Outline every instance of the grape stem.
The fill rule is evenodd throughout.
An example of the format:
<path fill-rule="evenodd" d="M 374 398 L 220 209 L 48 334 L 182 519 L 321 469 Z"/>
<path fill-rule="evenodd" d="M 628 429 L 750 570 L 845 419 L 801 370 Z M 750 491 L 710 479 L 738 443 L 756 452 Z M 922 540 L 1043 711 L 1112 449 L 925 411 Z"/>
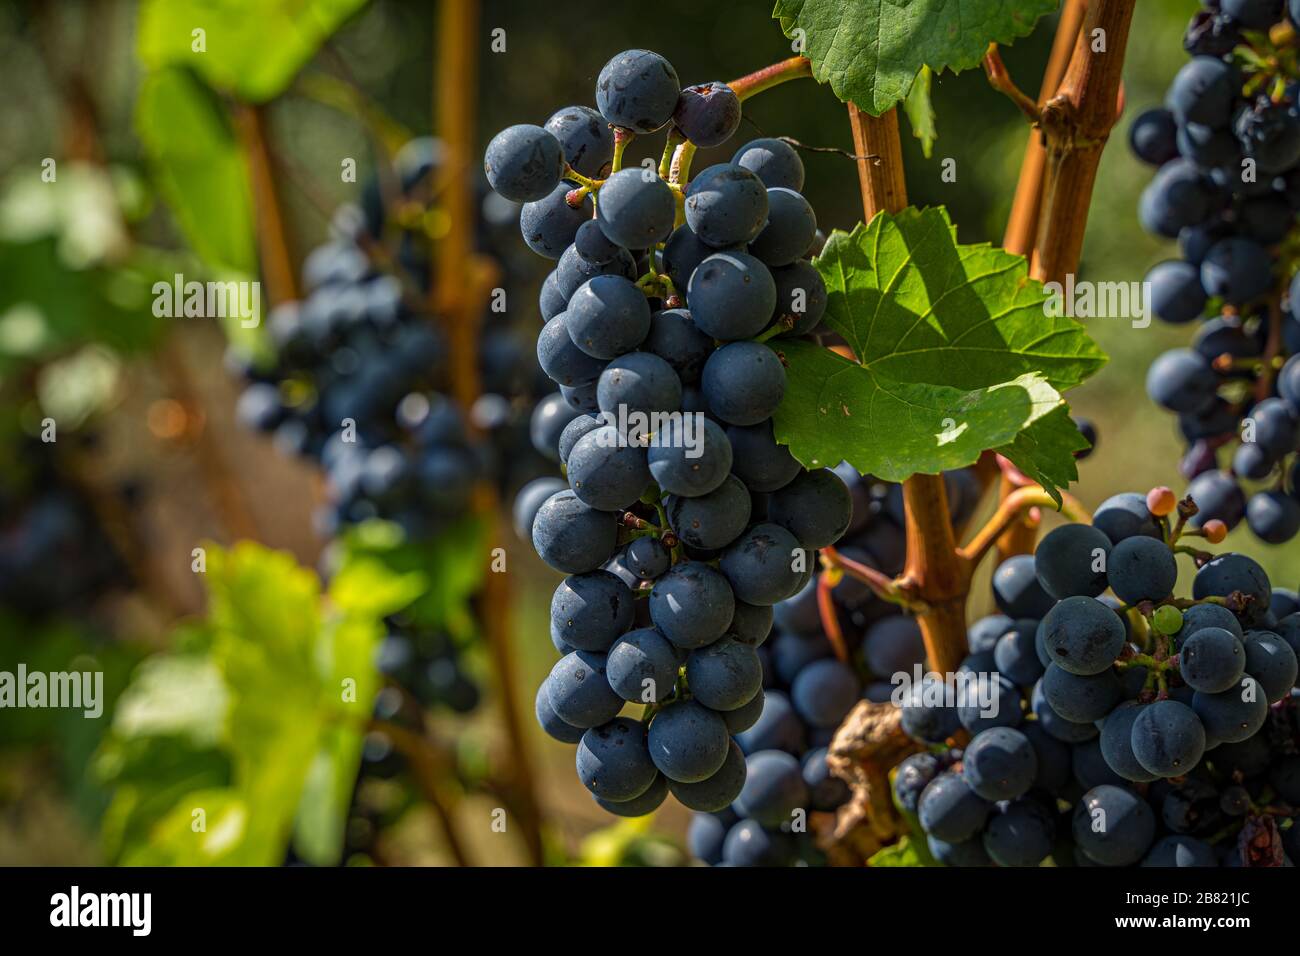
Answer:
<path fill-rule="evenodd" d="M 833 591 L 840 578 L 840 569 L 827 568 L 818 578 L 816 591 L 818 611 L 823 630 L 837 657 L 842 664 L 849 664 L 849 656 L 833 600 Z"/>
<path fill-rule="evenodd" d="M 1032 269 L 1033 276 L 1043 281 L 1063 281 L 1065 276 L 1077 271 L 1097 169 L 1110 132 L 1118 118 L 1118 105 L 1122 102 L 1121 75 L 1135 0 L 1094 0 L 1089 5 L 1060 89 L 1044 105 L 1040 116 L 1047 143 L 1046 174 L 1042 202 L 1042 213 Z M 1093 50 L 1094 37 L 1104 37 L 1105 50 Z"/>
<path fill-rule="evenodd" d="M 811 61 L 806 57 L 801 55 L 772 64 L 732 81 L 727 84 L 742 103 L 751 97 L 790 80 L 805 77 L 813 77 Z"/>
<path fill-rule="evenodd" d="M 987 522 L 960 551 L 961 557 L 973 566 L 978 564 L 1006 530 L 1018 521 L 1025 512 L 1032 508 L 1057 508 L 1056 503 L 1044 489 L 1037 485 L 1027 485 L 1016 489 L 1000 501 L 997 509 Z M 1071 521 L 1086 522 L 1091 520 L 1089 513 L 1076 498 L 1062 490 L 1060 512 Z"/>
<path fill-rule="evenodd" d="M 820 558 L 823 567 L 851 577 L 867 585 L 877 597 L 916 612 L 924 611 L 924 604 L 909 597 L 905 592 L 905 587 L 879 570 L 849 558 L 833 547 L 829 546 L 821 549 Z"/>
<path fill-rule="evenodd" d="M 1040 119 L 1040 111 L 1037 103 L 1022 91 L 1013 81 L 1002 60 L 997 43 L 991 43 L 982 61 L 983 68 L 991 86 L 1011 99 L 1032 124 L 1037 125 Z"/>

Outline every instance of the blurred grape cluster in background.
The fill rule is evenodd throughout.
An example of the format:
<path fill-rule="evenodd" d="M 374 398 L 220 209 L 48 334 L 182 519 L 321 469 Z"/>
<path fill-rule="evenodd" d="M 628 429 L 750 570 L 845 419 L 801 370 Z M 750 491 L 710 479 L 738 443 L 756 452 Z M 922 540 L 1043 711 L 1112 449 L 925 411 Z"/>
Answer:
<path fill-rule="evenodd" d="M 768 8 L 664 0 L 647 10 L 485 0 L 478 15 L 476 75 L 461 78 L 475 129 L 469 182 L 447 172 L 435 107 L 456 98 L 434 80 L 447 53 L 436 3 L 383 0 L 141 0 L 30 1 L 0 6 L 0 665 L 0 670 L 103 672 L 103 716 L 54 707 L 0 710 L 0 864 L 684 864 L 682 808 L 612 825 L 572 774 L 571 753 L 534 726 L 532 692 L 553 660 L 546 615 L 554 577 L 509 529 L 509 503 L 521 485 L 553 469 L 529 444 L 531 408 L 551 388 L 535 365 L 536 295 L 547 266 L 517 239 L 517 209 L 488 193 L 476 166 L 489 135 L 512 122 L 543 122 L 557 103 L 591 103 L 596 73 L 614 51 L 641 46 L 667 55 L 686 83 L 733 79 L 791 53 Z M 928 157 L 903 124 L 910 202 L 947 205 L 963 242 L 1000 241 L 1026 136 L 1025 119 L 976 71 L 932 80 L 938 139 Z M 1089 507 L 1122 490 L 1179 482 L 1176 427 L 1143 397 L 1145 367 L 1182 336 L 1175 328 L 1098 318 L 1088 330 L 1112 359 L 1107 376 L 1071 395 L 1074 410 L 1097 423 L 1101 437 L 1075 491 Z M 1137 7 L 1125 80 L 1126 114 L 1100 167 L 1080 278 L 1137 281 L 1164 252 L 1136 226 L 1136 199 L 1149 175 L 1119 142 L 1130 117 L 1156 102 L 1184 58 L 1176 43 L 1141 39 L 1180 36 L 1195 0 L 1147 0 Z M 806 194 L 823 229 L 852 228 L 862 214 L 844 106 L 806 82 L 775 89 L 746 109 L 736 142 L 703 152 L 698 168 L 726 158 L 742 140 L 785 135 L 805 145 Z M 157 315 L 155 283 L 262 281 L 260 318 Z M 344 456 L 315 409 L 328 404 L 327 380 L 377 411 L 357 425 L 371 459 Z M 1043 72 L 1055 25 L 1051 16 L 1002 55 L 1027 90 Z M 429 249 L 457 229 L 466 237 L 459 305 L 439 294 Z M 1227 544 L 1258 559 L 1278 584 L 1292 587 L 1295 548 L 1262 545 L 1242 529 Z M 435 474 L 439 500 L 412 499 L 402 476 Z M 332 330 L 325 346 L 308 333 L 319 316 Z M 504 312 L 475 296 L 504 289 Z M 447 190 L 469 197 L 458 223 Z M 206 51 L 195 53 L 192 26 L 205 25 Z"/>

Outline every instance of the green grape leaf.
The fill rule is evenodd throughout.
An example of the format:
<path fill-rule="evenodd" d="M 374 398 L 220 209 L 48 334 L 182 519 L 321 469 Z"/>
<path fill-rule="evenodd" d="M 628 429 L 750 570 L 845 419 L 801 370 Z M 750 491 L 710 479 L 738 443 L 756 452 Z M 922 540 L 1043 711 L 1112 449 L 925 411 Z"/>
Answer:
<path fill-rule="evenodd" d="M 910 836 L 903 836 L 896 843 L 885 846 L 870 857 L 867 862 L 868 867 L 922 867 L 935 864 L 926 864 L 917 851 L 917 844 Z"/>
<path fill-rule="evenodd" d="M 923 154 L 927 159 L 931 157 L 934 144 L 937 138 L 936 116 L 931 97 L 932 73 L 929 67 L 923 67 L 916 77 L 904 102 L 904 109 L 915 137 L 920 140 Z"/>
<path fill-rule="evenodd" d="M 1060 505 L 1060 499 L 1054 490 L 1077 479 L 1075 453 L 1090 447 L 1069 415 L 1066 406 L 1059 406 L 1051 412 L 1020 433 L 1013 442 L 996 450 L 1008 459 L 1028 477 L 1042 485 Z"/>
<path fill-rule="evenodd" d="M 990 43 L 1006 44 L 1031 32 L 1038 18 L 1057 9 L 1057 0 L 836 0 L 777 0 L 773 13 L 788 37 L 801 39 L 817 80 L 828 82 L 841 101 L 850 101 L 876 116 L 904 100 L 916 76 L 925 65 L 937 73 L 947 68 L 955 72 L 979 65 Z"/>
<path fill-rule="evenodd" d="M 787 368 L 787 392 L 775 416 L 775 436 L 807 467 L 826 467 L 845 459 L 863 472 L 893 481 L 971 464 L 986 449 L 1002 450 L 1055 496 L 1058 487 L 1077 477 L 1072 452 L 1080 439 L 1065 411 L 1060 392 L 1082 382 L 1103 364 L 1106 358 L 1077 321 L 1047 314 L 1042 284 L 1028 278 L 1025 260 L 985 244 L 960 246 L 945 210 L 939 208 L 880 215 L 849 233 L 834 232 L 815 263 L 828 288 L 826 326 L 844 338 L 855 360 L 805 342 L 772 341 Z"/>
<path fill-rule="evenodd" d="M 264 102 L 282 93 L 330 36 L 363 6 L 367 0 L 145 0 L 138 13 L 137 46 L 139 57 L 147 67 L 184 66 L 194 70 L 216 89 L 230 92 L 246 102 Z"/>
<path fill-rule="evenodd" d="M 251 275 L 257 268 L 252 200 L 245 162 L 218 98 L 188 71 L 169 67 L 144 77 L 136 106 L 136 127 L 156 174 L 159 187 L 192 249 L 210 266 Z"/>

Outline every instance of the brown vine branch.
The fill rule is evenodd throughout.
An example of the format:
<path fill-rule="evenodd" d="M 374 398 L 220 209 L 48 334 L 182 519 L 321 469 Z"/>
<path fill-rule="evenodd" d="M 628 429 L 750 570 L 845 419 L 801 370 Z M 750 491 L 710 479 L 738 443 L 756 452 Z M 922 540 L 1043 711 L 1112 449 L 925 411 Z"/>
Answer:
<path fill-rule="evenodd" d="M 965 599 L 970 585 L 967 564 L 959 560 L 942 476 L 917 474 L 903 482 L 906 529 L 907 561 L 899 583 L 906 582 L 907 594 L 926 606 L 919 620 L 930 666 L 941 671 L 955 671 L 966 653 Z M 876 118 L 850 103 L 848 108 L 858 162 L 860 184 L 864 213 L 868 221 L 880 212 L 898 213 L 908 204 L 897 114 L 893 109 Z"/>
<path fill-rule="evenodd" d="M 432 247 L 434 282 L 429 295 L 436 314 L 441 315 L 450 342 L 453 396 L 467 412 L 479 396 L 478 349 L 481 316 L 495 277 L 497 264 L 475 254 L 471 166 L 475 128 L 476 92 L 479 4 L 465 0 L 442 0 L 439 17 L 434 75 L 434 108 L 447 158 L 439 191 L 450 228 Z M 518 705 L 518 686 L 511 643 L 509 611 L 511 600 L 506 572 L 488 568 L 478 609 L 498 687 L 499 707 L 510 750 L 510 782 L 531 863 L 540 866 L 544 862 L 540 812 L 534 777 Z M 492 527 L 493 553 L 503 553 L 509 531 L 498 520 L 499 504 L 494 487 L 484 481 L 476 490 L 473 509 Z"/>
<path fill-rule="evenodd" d="M 295 272 L 284 222 L 282 205 L 273 171 L 273 164 L 267 136 L 265 106 L 240 103 L 234 107 L 235 123 L 247 162 L 254 205 L 259 253 L 264 277 L 267 283 L 268 298 L 273 306 L 298 298 Z"/>
<path fill-rule="evenodd" d="M 1077 271 L 1089 209 L 1101 155 L 1117 117 L 1116 108 L 1120 96 L 1121 74 L 1135 0 L 1093 0 L 1089 7 L 1068 68 L 1058 93 L 1043 106 L 1042 123 L 1047 140 L 1046 178 L 1033 274 L 1044 281 L 1062 281 L 1066 275 Z"/>
<path fill-rule="evenodd" d="M 837 657 L 841 663 L 849 664 L 849 655 L 833 600 L 833 591 L 837 581 L 837 575 L 830 573 L 822 573 L 817 580 L 817 602 L 819 615 L 823 630 Z"/>
<path fill-rule="evenodd" d="M 452 811 L 455 803 L 455 796 L 447 791 L 444 782 L 449 776 L 444 759 L 424 736 L 392 722 L 372 718 L 369 728 L 386 736 L 406 761 L 416 784 L 434 812 L 443 839 L 457 866 L 467 867 L 472 864 L 457 831 Z"/>
<path fill-rule="evenodd" d="M 1036 127 L 1029 133 L 1011 211 L 1003 241 L 1004 248 L 1018 255 L 1029 256 L 1037 233 L 1046 160 L 1042 131 Z M 1054 95 L 1065 73 L 1087 6 L 1086 0 L 1065 0 L 1058 23 L 1049 60 L 1041 83 L 1037 106 L 1041 117 L 1041 106 Z"/>

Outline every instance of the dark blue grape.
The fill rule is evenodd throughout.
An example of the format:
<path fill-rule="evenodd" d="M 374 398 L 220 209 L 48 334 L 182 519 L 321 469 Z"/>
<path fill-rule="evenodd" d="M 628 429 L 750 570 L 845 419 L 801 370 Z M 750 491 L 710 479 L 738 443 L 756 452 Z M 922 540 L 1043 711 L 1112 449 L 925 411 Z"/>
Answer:
<path fill-rule="evenodd" d="M 834 728 L 845 718 L 859 698 L 861 686 L 853 671 L 837 660 L 823 659 L 812 663 L 800 670 L 791 686 L 791 698 L 796 711 L 812 727 Z"/>
<path fill-rule="evenodd" d="M 769 212 L 767 191 L 761 179 L 751 171 L 741 166 L 723 163 L 708 167 L 692 179 L 686 189 L 685 208 L 686 223 L 697 237 L 705 243 L 719 249 L 753 241 L 767 222 Z"/>
<path fill-rule="evenodd" d="M 942 764 L 934 754 L 923 752 L 909 756 L 902 761 L 895 770 L 893 788 L 896 801 L 906 812 L 915 813 L 920 796 L 925 787 L 941 772 Z"/>
<path fill-rule="evenodd" d="M 1163 108 L 1152 108 L 1141 113 L 1131 124 L 1129 132 L 1129 143 L 1134 154 L 1143 161 L 1158 166 L 1179 156 L 1176 141 L 1177 125 L 1170 111 Z"/>
<path fill-rule="evenodd" d="M 795 811 L 807 809 L 810 795 L 798 759 L 780 750 L 765 750 L 750 755 L 746 760 L 746 774 L 743 787 L 736 801 L 737 811 L 765 826 L 774 829 L 790 822 Z"/>
<path fill-rule="evenodd" d="M 990 803 L 978 796 L 960 774 L 948 772 L 938 776 L 925 788 L 918 802 L 918 815 L 921 825 L 927 833 L 947 842 L 959 843 L 972 837 L 983 827 L 992 807 Z"/>
<path fill-rule="evenodd" d="M 803 256 L 813 241 L 817 228 L 816 215 L 810 203 L 795 190 L 781 187 L 767 189 L 768 220 L 749 245 L 749 252 L 771 267 L 788 266 Z"/>
<path fill-rule="evenodd" d="M 1179 70 L 1170 86 L 1167 96 L 1167 104 L 1179 122 L 1191 122 L 1220 128 L 1228 123 L 1232 108 L 1240 92 L 1241 82 L 1239 74 L 1235 67 L 1216 57 L 1195 56 Z"/>
<path fill-rule="evenodd" d="M 738 800 L 747 781 L 747 762 L 738 745 L 733 741 L 728 741 L 727 755 L 721 767 L 709 777 L 697 782 L 682 782 L 669 780 L 668 785 L 673 795 L 687 808 L 699 812 L 718 812 L 726 809 Z"/>
<path fill-rule="evenodd" d="M 604 511 L 615 511 L 627 508 L 636 503 L 652 482 L 645 449 L 628 443 L 615 426 L 603 425 L 585 435 L 576 442 L 567 458 L 568 480 L 575 494 L 588 506 Z"/>
<path fill-rule="evenodd" d="M 603 232 L 612 243 L 628 249 L 644 249 L 666 240 L 672 231 L 676 210 L 676 202 L 668 185 L 651 170 L 640 168 L 626 168 L 612 174 L 600 188 L 596 205 L 597 219 Z"/>
<path fill-rule="evenodd" d="M 750 496 L 740 481 L 729 474 L 717 489 L 705 495 L 692 497 L 669 496 L 664 502 L 670 525 L 682 541 L 694 548 L 717 549 L 726 547 L 742 533 L 747 525 L 751 514 Z"/>
<path fill-rule="evenodd" d="M 582 739 L 585 731 L 563 720 L 556 714 L 549 701 L 547 682 L 543 682 L 539 687 L 535 700 L 535 713 L 539 726 L 552 738 L 566 744 L 575 744 Z"/>
<path fill-rule="evenodd" d="M 636 264 L 629 252 L 624 248 L 608 263 L 598 264 L 585 259 L 579 254 L 576 245 L 568 247 L 560 257 L 554 274 L 556 278 L 556 290 L 567 302 L 585 282 L 598 276 L 611 275 L 630 280 L 637 278 Z"/>
<path fill-rule="evenodd" d="M 847 784 L 839 778 L 832 775 L 827 759 L 827 748 L 821 747 L 807 753 L 801 761 L 802 775 L 809 792 L 811 809 L 821 812 L 832 812 L 849 800 L 851 793 Z"/>
<path fill-rule="evenodd" d="M 620 254 L 622 247 L 610 241 L 602 229 L 599 223 L 588 215 L 575 232 L 572 241 L 578 253 L 583 259 L 598 265 L 605 265 L 615 260 Z"/>
<path fill-rule="evenodd" d="M 1205 357 L 1189 349 L 1174 349 L 1161 354 L 1149 368 L 1146 380 L 1146 391 L 1153 401 L 1171 411 L 1186 413 L 1201 413 L 1213 404 L 1221 379 Z"/>
<path fill-rule="evenodd" d="M 999 866 L 1016 867 L 1037 867 L 1050 855 L 1056 836 L 1056 821 L 1054 812 L 1035 799 L 1022 799 L 997 806 L 989 817 L 982 839 L 982 844 L 990 859 Z"/>
<path fill-rule="evenodd" d="M 1261 619 L 1268 609 L 1271 595 L 1271 588 L 1267 575 L 1259 564 L 1247 556 L 1235 553 L 1227 553 L 1216 556 L 1200 568 L 1193 581 L 1193 597 L 1198 600 L 1213 597 L 1227 597 L 1238 591 L 1246 601 L 1245 610 L 1237 612 L 1241 620 L 1252 623 Z"/>
<path fill-rule="evenodd" d="M 1214 694 L 1194 693 L 1192 707 L 1202 724 L 1209 740 L 1230 743 L 1240 742 L 1252 736 L 1263 726 L 1268 714 L 1268 701 L 1264 690 L 1253 677 L 1245 676 L 1232 689 Z"/>
<path fill-rule="evenodd" d="M 605 652 L 632 623 L 634 597 L 625 584 L 608 571 L 596 570 L 588 573 L 567 576 L 557 587 L 551 600 L 550 623 L 553 640 L 562 641 L 572 647 L 585 650 Z"/>
<path fill-rule="evenodd" d="M 1175 239 L 1182 229 L 1203 224 L 1214 211 L 1215 195 L 1213 186 L 1201 171 L 1190 160 L 1176 159 L 1163 166 L 1142 193 L 1139 204 L 1139 220 L 1147 232 Z"/>
<path fill-rule="evenodd" d="M 770 272 L 760 260 L 744 252 L 717 252 L 701 262 L 693 272 L 686 287 L 686 298 L 693 320 L 702 331 L 714 338 L 729 341 L 751 338 L 763 330 L 771 320 L 777 305 L 776 285 Z"/>
<path fill-rule="evenodd" d="M 765 829 L 755 820 L 742 820 L 731 828 L 726 837 L 723 850 L 723 862 L 731 866 L 741 867 L 786 866 L 794 862 L 795 848 L 790 834 Z"/>
<path fill-rule="evenodd" d="M 754 172 L 768 188 L 783 187 L 798 191 L 803 188 L 805 173 L 803 163 L 796 150 L 783 140 L 771 138 L 762 138 L 751 141 L 740 148 L 732 158 L 732 162 Z"/>
<path fill-rule="evenodd" d="M 649 333 L 642 345 L 642 349 L 655 354 L 669 363 L 677 373 L 683 385 L 693 385 L 698 383 L 704 365 L 714 348 L 714 341 L 696 325 L 688 311 L 684 309 L 669 309 L 655 312 L 652 317 Z"/>
<path fill-rule="evenodd" d="M 560 434 L 557 444 L 557 448 L 561 463 L 566 464 L 574 446 L 585 435 L 605 425 L 604 419 L 600 415 L 580 414 L 566 425 Z"/>
<path fill-rule="evenodd" d="M 1291 540 L 1300 532 L 1300 502 L 1291 496 L 1277 491 L 1264 491 L 1251 495 L 1246 504 L 1246 521 L 1253 533 L 1261 540 L 1270 544 L 1281 544 Z M 1243 449 L 1253 446 L 1243 445 Z"/>
<path fill-rule="evenodd" d="M 1161 601 L 1170 595 L 1177 580 L 1177 566 L 1169 546 L 1162 541 L 1144 537 L 1134 537 L 1118 543 L 1111 552 L 1107 575 L 1112 591 L 1122 600 L 1129 604 L 1135 604 L 1141 601 Z"/>
<path fill-rule="evenodd" d="M 994 572 L 992 585 L 995 601 L 1001 611 L 1014 619 L 1025 618 L 1041 619 L 1053 606 L 1054 601 L 1038 582 L 1034 568 L 1034 559 L 1032 555 L 1016 555 L 1004 561 Z"/>
<path fill-rule="evenodd" d="M 795 712 L 786 694 L 773 690 L 765 692 L 762 713 L 751 727 L 736 734 L 737 743 L 747 755 L 767 750 L 780 750 L 793 754 L 802 754 L 807 748 L 806 732 L 803 724 Z"/>
<path fill-rule="evenodd" d="M 761 665 L 753 647 L 724 637 L 714 642 L 691 652 L 686 663 L 686 676 L 693 697 L 705 706 L 718 711 L 735 710 L 751 700 L 761 687 L 762 677 Z"/>
<path fill-rule="evenodd" d="M 654 584 L 649 600 L 650 614 L 656 626 L 672 643 L 682 648 L 697 648 L 713 642 L 725 633 L 734 615 L 735 596 L 726 578 L 710 567 L 699 562 L 687 561 L 675 565 Z"/>
<path fill-rule="evenodd" d="M 658 773 L 647 748 L 645 728 L 639 721 L 617 716 L 611 721 L 586 731 L 577 747 L 576 762 L 579 778 L 589 791 L 601 798 L 617 802 L 631 800 L 643 794 L 653 783 Z"/>
<path fill-rule="evenodd" d="M 595 795 L 595 802 L 603 809 L 612 814 L 623 817 L 640 817 L 651 813 L 659 807 L 667 797 L 669 792 L 669 781 L 661 775 L 657 774 L 654 780 L 642 794 L 627 801 L 613 801 Z"/>
<path fill-rule="evenodd" d="M 553 495 L 561 491 L 567 490 L 567 484 L 562 478 L 542 477 L 533 480 L 523 487 L 516 496 L 512 513 L 514 530 L 519 537 L 526 540 L 531 540 L 533 522 L 543 503 Z"/>
<path fill-rule="evenodd" d="M 623 700 L 646 704 L 662 702 L 673 695 L 679 668 L 677 655 L 672 645 L 654 628 L 637 628 L 617 638 L 609 650 L 606 662 L 606 676 L 612 690 Z"/>
<path fill-rule="evenodd" d="M 665 126 L 671 119 L 679 97 L 680 87 L 676 72 L 668 61 L 658 54 L 643 49 L 631 49 L 618 54 L 608 61 L 599 73 L 596 89 L 596 106 L 609 124 L 639 133 L 651 133 Z"/>
<path fill-rule="evenodd" d="M 1151 284 L 1150 307 L 1156 316 L 1165 322 L 1180 324 L 1192 321 L 1200 316 L 1206 305 L 1207 297 L 1201 283 L 1199 268 L 1189 263 L 1177 260 L 1167 260 L 1156 265 L 1147 274 L 1145 281 Z"/>
<path fill-rule="evenodd" d="M 730 584 L 736 598 L 751 604 L 772 605 L 792 595 L 801 584 L 800 573 L 794 569 L 794 564 L 799 557 L 806 561 L 808 557 L 795 537 L 783 527 L 770 523 L 757 524 L 726 548 L 719 562 L 719 568 Z"/>
<path fill-rule="evenodd" d="M 605 724 L 618 714 L 624 703 L 610 688 L 605 676 L 606 654 L 577 650 L 566 655 L 555 664 L 546 680 L 548 701 L 557 716 L 576 727 L 590 728 Z"/>
<path fill-rule="evenodd" d="M 650 472 L 660 489 L 668 494 L 691 497 L 708 494 L 718 488 L 729 475 L 733 459 L 731 444 L 720 426 L 707 418 L 675 419 L 653 437 L 647 453 Z"/>
<path fill-rule="evenodd" d="M 513 202 L 530 202 L 542 199 L 552 192 L 561 176 L 564 164 L 563 152 L 559 141 L 549 132 L 541 127 L 519 123 L 504 130 L 491 139 L 485 154 L 484 167 L 489 183 L 496 192 Z"/>
<path fill-rule="evenodd" d="M 598 405 L 603 413 L 616 416 L 638 413 L 650 415 L 677 411 L 681 403 L 681 384 L 671 366 L 661 358 L 649 352 L 631 352 L 613 360 L 600 375 L 597 386 Z"/>
<path fill-rule="evenodd" d="M 1243 645 L 1245 657 L 1244 671 L 1259 682 L 1269 703 L 1276 703 L 1288 697 L 1296 683 L 1297 669 L 1297 657 L 1290 645 L 1280 636 L 1270 631 L 1254 630 L 1247 632 Z"/>
<path fill-rule="evenodd" d="M 972 790 L 979 796 L 990 801 L 1011 800 L 1027 792 L 1033 784 L 1038 770 L 1036 752 L 1028 739 L 1020 731 L 1006 727 L 996 727 L 985 730 L 974 736 L 965 749 L 962 762 L 962 774 Z"/>
<path fill-rule="evenodd" d="M 523 205 L 519 217 L 519 229 L 526 243 L 532 251 L 547 258 L 558 259 L 573 241 L 581 226 L 591 221 L 593 209 L 590 196 L 586 195 L 576 207 L 570 206 L 566 200 L 568 193 L 577 187 L 573 183 L 561 180 L 548 195 Z"/>
<path fill-rule="evenodd" d="M 1031 707 L 1039 725 L 1051 736 L 1066 743 L 1080 743 L 1098 736 L 1098 728 L 1092 723 L 1080 723 L 1066 719 L 1054 710 L 1044 694 L 1042 680 L 1035 686 L 1031 696 Z"/>
<path fill-rule="evenodd" d="M 803 336 L 815 331 L 820 324 L 826 310 L 828 298 L 825 283 L 818 271 L 808 261 L 800 260 L 788 266 L 777 267 L 770 270 L 776 287 L 776 306 L 772 322 L 787 322 L 790 327 L 782 336 Z"/>
<path fill-rule="evenodd" d="M 651 324 L 651 312 L 644 294 L 628 279 L 613 275 L 599 275 L 588 280 L 574 292 L 563 315 L 564 323 L 572 341 L 582 351 L 596 359 L 614 359 L 634 349 L 645 339 Z"/>
<path fill-rule="evenodd" d="M 1098 597 L 1107 587 L 1106 567 L 1112 544 L 1104 533 L 1089 525 L 1067 524 L 1053 530 L 1042 539 L 1034 552 L 1034 567 L 1039 583 L 1048 594 L 1058 600 L 1074 596 Z"/>
<path fill-rule="evenodd" d="M 546 375 L 560 386 L 578 387 L 595 383 L 607 363 L 588 354 L 576 345 L 570 335 L 566 322 L 566 314 L 562 313 L 548 321 L 538 336 L 537 343 L 538 364 Z"/>
<path fill-rule="evenodd" d="M 1170 777 L 1184 774 L 1197 765 L 1204 752 L 1206 741 L 1205 727 L 1191 707 L 1171 699 L 1157 701 L 1142 708 L 1134 719 L 1131 734 L 1131 742 L 1134 755 L 1147 772 L 1162 777 Z"/>
<path fill-rule="evenodd" d="M 1252 301 L 1266 292 L 1271 284 L 1271 259 L 1266 249 L 1255 242 L 1245 238 L 1231 237 L 1218 241 L 1207 253 L 1200 267 L 1201 284 L 1208 295 L 1221 298 L 1232 304 L 1239 305 Z"/>
<path fill-rule="evenodd" d="M 741 116 L 741 103 L 734 91 L 725 83 L 715 81 L 682 88 L 673 116 L 674 124 L 688 140 L 699 147 L 712 147 L 720 145 L 732 136 L 740 124 Z"/>
<path fill-rule="evenodd" d="M 776 354 L 764 344 L 752 342 L 731 342 L 714 352 L 705 365 L 701 380 L 701 389 L 711 411 L 719 418 L 731 425 L 757 425 L 771 417 L 784 396 L 786 379 L 784 368 Z"/>
<path fill-rule="evenodd" d="M 1108 866 L 1130 866 L 1144 856 L 1154 839 L 1156 827 L 1154 813 L 1144 799 L 1128 788 L 1111 785 L 1102 785 L 1087 792 L 1074 811 L 1072 830 L 1076 844 L 1093 862 Z"/>
<path fill-rule="evenodd" d="M 1094 513 L 1092 526 L 1103 532 L 1114 544 L 1135 535 L 1160 538 L 1159 526 L 1147 508 L 1144 495 L 1130 492 L 1115 495 L 1103 502 Z"/>
<path fill-rule="evenodd" d="M 546 121 L 545 127 L 561 145 L 566 162 L 581 175 L 591 178 L 601 177 L 606 166 L 612 161 L 614 150 L 614 137 L 608 123 L 597 111 L 585 106 L 570 106 L 557 111 Z"/>
<path fill-rule="evenodd" d="M 726 432 L 733 449 L 733 473 L 754 493 L 768 493 L 776 491 L 790 483 L 802 470 L 798 461 L 791 455 L 788 446 L 776 443 L 773 433 L 773 425 L 770 419 L 749 426 L 727 425 Z"/>
<path fill-rule="evenodd" d="M 730 743 L 725 724 L 719 714 L 694 701 L 670 702 L 654 716 L 650 724 L 648 742 L 651 757 L 657 767 L 671 782 L 692 783 L 703 781 L 718 771 L 726 760 Z"/>
<path fill-rule="evenodd" d="M 671 555 L 660 539 L 652 536 L 645 536 L 632 540 L 624 551 L 624 565 L 642 580 L 653 580 L 668 570 L 671 562 Z"/>
<path fill-rule="evenodd" d="M 1186 494 L 1193 498 L 1198 507 L 1198 513 L 1188 521 L 1194 527 L 1199 527 L 1209 520 L 1216 519 L 1222 521 L 1230 530 L 1240 523 L 1245 514 L 1246 502 L 1245 495 L 1232 476 L 1218 470 L 1209 470 L 1198 475 L 1189 483 Z"/>
<path fill-rule="evenodd" d="M 1040 685 L 1043 698 L 1059 716 L 1075 723 L 1090 723 L 1104 718 L 1123 698 L 1122 686 L 1114 671 L 1109 669 L 1093 675 L 1076 675 L 1052 663 L 1045 671 Z"/>
<path fill-rule="evenodd" d="M 1013 727 L 1019 725 L 1023 719 L 1020 690 L 1006 677 L 999 675 L 991 685 L 986 684 L 984 689 L 993 692 L 989 698 L 982 699 L 984 694 L 971 685 L 960 685 L 957 697 L 957 716 L 962 727 L 974 734 L 993 727 L 1004 726 Z"/>
<path fill-rule="evenodd" d="M 1245 670 L 1245 650 L 1237 636 L 1223 627 L 1202 627 L 1185 637 L 1178 650 L 1180 672 L 1185 682 L 1195 690 L 1206 693 L 1219 693 L 1236 686 Z"/>
<path fill-rule="evenodd" d="M 538 554 L 548 565 L 567 573 L 583 573 L 596 570 L 613 554 L 616 545 L 617 525 L 613 514 L 593 509 L 580 500 L 572 491 L 557 492 L 544 502 L 533 521 L 532 540 Z"/>

